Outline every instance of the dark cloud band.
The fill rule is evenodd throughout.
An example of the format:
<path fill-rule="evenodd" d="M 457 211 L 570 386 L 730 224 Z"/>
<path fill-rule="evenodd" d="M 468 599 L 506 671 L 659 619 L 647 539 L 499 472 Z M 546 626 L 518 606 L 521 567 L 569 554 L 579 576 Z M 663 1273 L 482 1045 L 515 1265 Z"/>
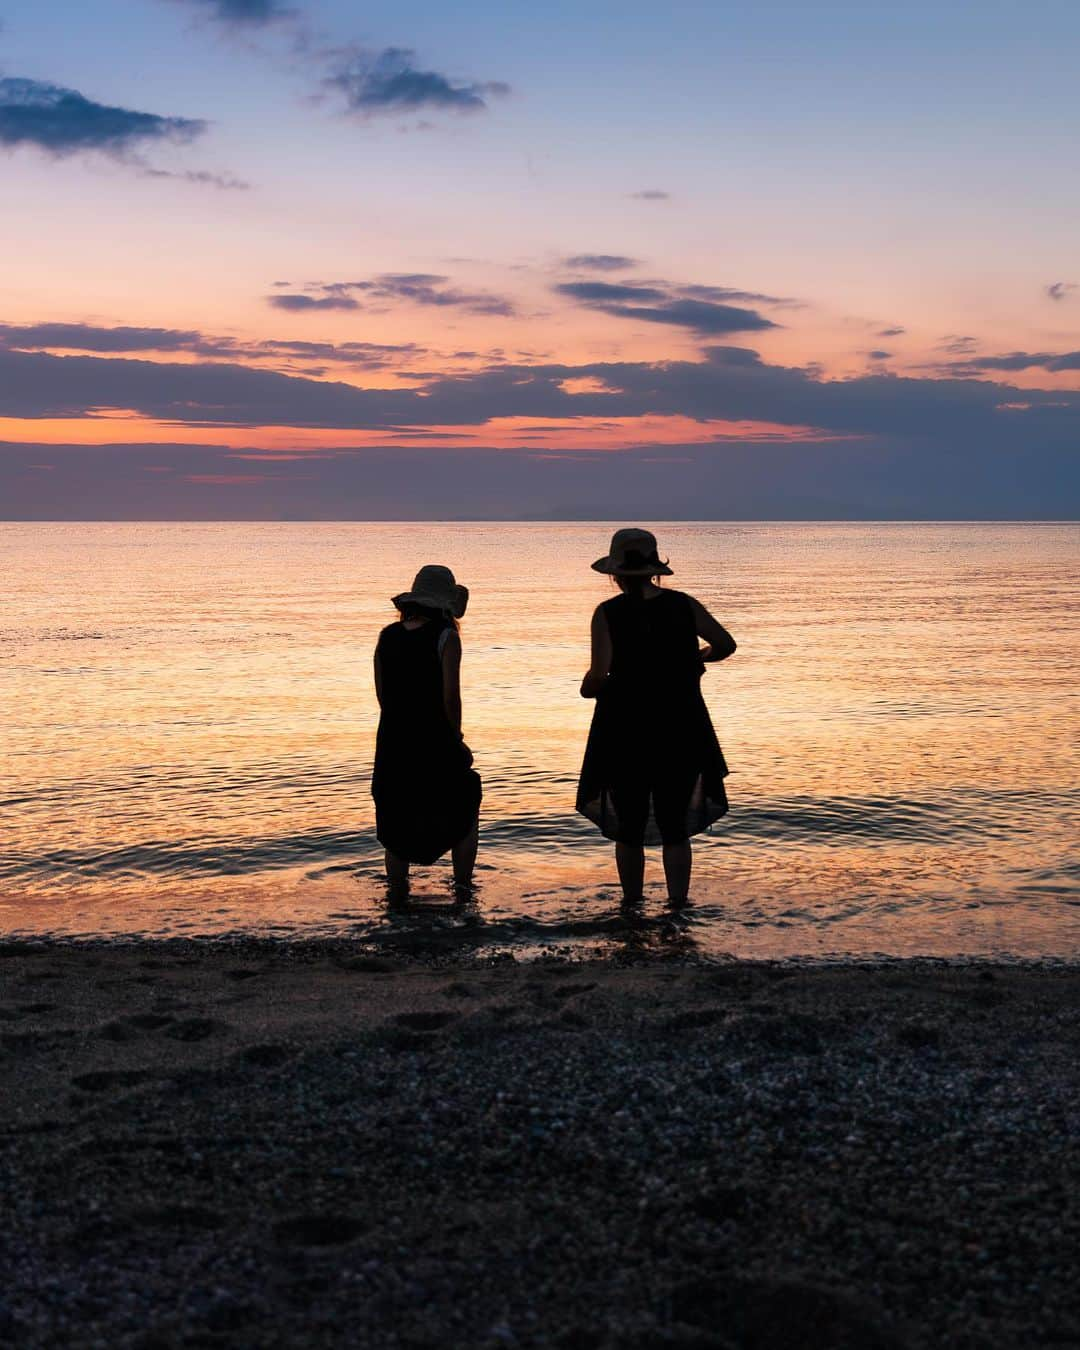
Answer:
<path fill-rule="evenodd" d="M 368 430 L 481 426 L 497 418 L 529 418 L 572 425 L 572 419 L 674 416 L 698 420 L 754 421 L 819 430 L 823 435 L 917 439 L 950 454 L 952 445 L 972 443 L 989 449 L 1029 446 L 1074 448 L 1080 431 L 1080 391 L 1022 389 L 973 378 L 907 378 L 874 373 L 846 380 L 826 380 L 810 369 L 769 365 L 748 348 L 709 347 L 704 361 L 491 365 L 468 373 L 417 375 L 417 387 L 369 388 L 290 375 L 231 362 L 182 363 L 95 356 L 56 356 L 40 352 L 0 351 L 0 416 L 24 418 L 92 417 L 109 410 L 129 410 L 158 421 L 210 426 L 288 426 Z"/>

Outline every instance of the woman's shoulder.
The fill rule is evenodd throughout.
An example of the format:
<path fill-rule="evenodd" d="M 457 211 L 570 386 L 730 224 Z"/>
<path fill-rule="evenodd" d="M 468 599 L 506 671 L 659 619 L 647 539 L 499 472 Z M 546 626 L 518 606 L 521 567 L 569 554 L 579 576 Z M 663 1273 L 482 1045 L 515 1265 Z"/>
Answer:
<path fill-rule="evenodd" d="M 673 588 L 663 588 L 661 594 L 669 598 L 669 603 L 673 603 L 684 608 L 693 609 L 698 603 L 693 596 L 686 592 Z"/>
<path fill-rule="evenodd" d="M 402 644 L 408 632 L 400 621 L 392 621 L 382 628 L 379 634 L 377 642 L 377 649 L 384 649 Z"/>

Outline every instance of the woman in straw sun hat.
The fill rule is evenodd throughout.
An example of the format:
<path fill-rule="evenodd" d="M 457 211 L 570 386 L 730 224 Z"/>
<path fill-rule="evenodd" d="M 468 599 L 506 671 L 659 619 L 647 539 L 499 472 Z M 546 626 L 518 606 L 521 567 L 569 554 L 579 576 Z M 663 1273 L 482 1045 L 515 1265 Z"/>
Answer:
<path fill-rule="evenodd" d="M 375 685 L 381 711 L 372 784 L 378 840 L 384 845 L 386 872 L 392 893 L 407 894 L 410 863 L 429 864 L 452 850 L 454 883 L 460 890 L 470 887 L 477 848 L 478 815 L 482 792 L 480 776 L 472 769 L 473 755 L 462 738 L 460 682 L 461 646 L 458 624 L 468 602 L 468 589 L 458 584 L 449 568 L 429 564 L 418 571 L 411 589 L 392 598 L 400 617 L 381 631 L 375 653 Z"/>
<path fill-rule="evenodd" d="M 577 808 L 616 843 L 616 862 L 625 900 L 634 903 L 643 895 L 644 844 L 661 842 L 669 899 L 676 905 L 687 901 L 691 871 L 691 838 L 728 811 L 724 784 L 727 768 L 699 687 L 705 663 L 724 660 L 736 650 L 735 641 L 695 598 L 656 583 L 673 570 L 658 557 L 656 537 L 644 529 L 620 529 L 614 534 L 608 554 L 592 564 L 594 570 L 613 577 L 621 592 L 596 608 L 591 627 L 591 663 L 580 690 L 584 697 L 597 699 L 579 783 Z"/>

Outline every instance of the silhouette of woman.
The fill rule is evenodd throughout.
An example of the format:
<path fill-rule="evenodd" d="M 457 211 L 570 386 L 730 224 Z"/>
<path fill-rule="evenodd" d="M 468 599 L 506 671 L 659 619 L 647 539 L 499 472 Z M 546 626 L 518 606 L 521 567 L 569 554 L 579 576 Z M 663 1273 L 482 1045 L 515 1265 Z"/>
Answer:
<path fill-rule="evenodd" d="M 661 842 L 669 899 L 676 906 L 687 901 L 691 872 L 690 836 L 705 829 L 728 811 L 724 782 L 727 767 L 701 693 L 700 680 L 706 662 L 723 661 L 737 649 L 731 636 L 694 597 L 659 586 L 655 579 L 673 572 L 658 556 L 655 536 L 642 529 L 621 529 L 613 535 L 609 554 L 592 564 L 594 570 L 614 577 L 622 593 L 597 606 L 591 625 L 591 664 L 581 686 L 581 696 L 596 699 L 577 795 L 577 808 L 616 843 L 616 860 L 625 902 L 638 902 L 643 892 L 645 843 Z M 702 650 L 698 637 L 710 644 Z"/>
<path fill-rule="evenodd" d="M 470 888 L 477 849 L 478 815 L 482 792 L 480 776 L 472 769 L 473 757 L 462 736 L 460 682 L 461 644 L 457 621 L 465 612 L 469 593 L 445 566 L 429 565 L 419 570 L 411 589 L 392 598 L 401 616 L 380 633 L 374 657 L 376 693 L 381 710 L 372 783 L 378 839 L 384 848 L 386 873 L 391 893 L 399 897 L 408 893 L 410 863 L 430 864 L 452 849 L 454 883 L 461 891 Z"/>

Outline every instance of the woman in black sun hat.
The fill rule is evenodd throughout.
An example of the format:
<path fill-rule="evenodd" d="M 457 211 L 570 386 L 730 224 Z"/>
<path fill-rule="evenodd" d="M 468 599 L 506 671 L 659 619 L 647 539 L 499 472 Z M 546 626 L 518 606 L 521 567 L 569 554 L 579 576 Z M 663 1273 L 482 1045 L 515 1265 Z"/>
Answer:
<path fill-rule="evenodd" d="M 410 864 L 430 864 L 451 850 L 455 884 L 460 892 L 470 887 L 477 849 L 478 815 L 482 792 L 480 776 L 472 769 L 473 757 L 462 736 L 460 683 L 461 645 L 458 622 L 466 610 L 468 592 L 445 566 L 429 565 L 420 569 L 410 590 L 392 598 L 400 619 L 382 630 L 375 652 L 375 683 L 380 710 L 372 788 L 375 801 L 377 837 L 385 849 L 385 867 L 392 895 L 407 894 Z"/>
<path fill-rule="evenodd" d="M 621 529 L 614 534 L 608 555 L 592 564 L 594 570 L 614 577 L 621 593 L 596 607 L 591 626 L 591 664 L 581 686 L 582 696 L 597 699 L 576 797 L 578 809 L 616 843 L 616 861 L 625 901 L 633 903 L 642 897 L 645 844 L 661 843 L 669 900 L 678 906 L 687 900 L 691 873 L 691 835 L 703 831 L 729 809 L 723 782 L 728 770 L 699 687 L 706 662 L 723 661 L 737 649 L 733 638 L 694 597 L 657 585 L 657 578 L 672 575 L 672 569 L 658 558 L 656 538 L 644 529 Z"/>

